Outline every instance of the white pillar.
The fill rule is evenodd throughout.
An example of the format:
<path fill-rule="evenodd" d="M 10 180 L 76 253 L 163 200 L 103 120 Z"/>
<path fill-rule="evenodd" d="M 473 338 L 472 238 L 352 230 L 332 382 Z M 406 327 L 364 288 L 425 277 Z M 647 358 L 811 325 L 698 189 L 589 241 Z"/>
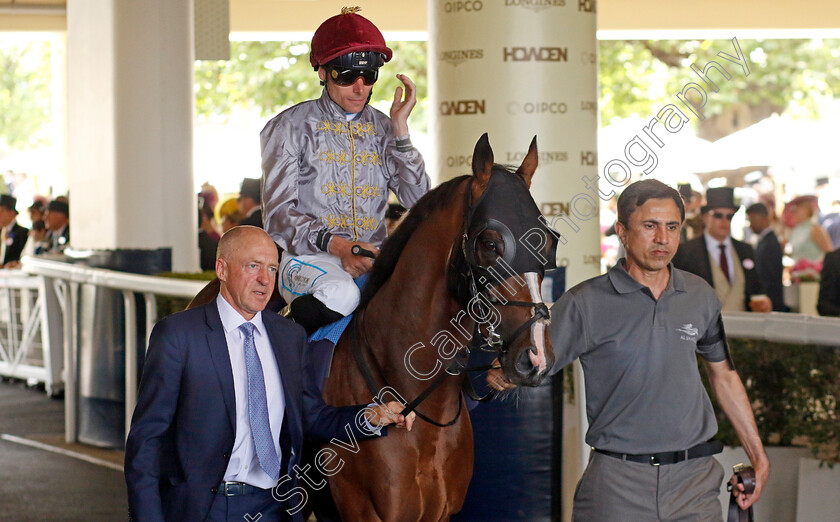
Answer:
<path fill-rule="evenodd" d="M 71 244 L 76 249 L 146 249 L 171 248 L 173 271 L 193 271 L 198 269 L 196 200 L 192 171 L 193 83 L 193 23 L 192 0 L 67 0 L 68 80 L 68 181 L 71 211 Z"/>
<path fill-rule="evenodd" d="M 487 131 L 498 163 L 520 165 L 532 136 L 537 135 L 540 163 L 530 189 L 540 208 L 563 238 L 558 249 L 558 263 L 566 266 L 567 288 L 600 273 L 599 195 L 597 191 L 597 53 L 595 0 L 429 0 L 429 86 L 431 113 L 430 133 L 439 156 L 429 159 L 430 171 L 439 173 L 439 181 L 470 172 L 471 155 L 477 138 Z M 573 488 L 585 465 L 588 452 L 581 437 L 586 428 L 579 371 L 574 415 L 565 415 L 563 442 L 564 451 L 563 490 L 564 520 L 569 518 Z"/>

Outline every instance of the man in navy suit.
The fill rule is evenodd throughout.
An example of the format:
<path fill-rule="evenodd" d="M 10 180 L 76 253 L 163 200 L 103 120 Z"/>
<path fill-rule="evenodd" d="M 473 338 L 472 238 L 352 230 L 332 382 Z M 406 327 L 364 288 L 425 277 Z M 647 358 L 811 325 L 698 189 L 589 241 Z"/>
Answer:
<path fill-rule="evenodd" d="M 758 241 L 755 250 L 755 262 L 759 277 L 767 296 L 771 299 L 773 311 L 784 312 L 790 311 L 783 301 L 783 249 L 771 225 L 770 215 L 766 206 L 761 203 L 756 203 L 746 208 L 746 213 L 752 232 L 758 236 Z"/>
<path fill-rule="evenodd" d="M 6 194 L 0 195 L 0 264 L 2 267 L 9 268 L 19 265 L 20 258 L 28 238 L 29 230 L 18 224 L 16 220 L 18 213 L 16 209 L 16 198 Z"/>
<path fill-rule="evenodd" d="M 299 508 L 305 493 L 297 484 L 299 479 L 311 483 L 306 474 L 310 467 L 299 465 L 304 432 L 324 441 L 336 441 L 335 448 L 315 460 L 317 470 L 328 475 L 341 471 L 341 451 L 354 447 L 358 440 L 377 436 L 378 427 L 393 423 L 410 430 L 415 414 L 399 415 L 404 406 L 396 402 L 380 405 L 334 408 L 325 404 L 305 369 L 306 340 L 303 328 L 276 314 L 262 313 L 275 287 L 278 259 L 275 244 L 264 231 L 247 225 L 227 232 L 220 241 L 215 269 L 221 284 L 219 296 L 208 304 L 163 318 L 155 327 L 151 335 L 138 398 L 126 447 L 125 471 L 131 520 L 145 521 L 187 521 L 300 520 Z"/>

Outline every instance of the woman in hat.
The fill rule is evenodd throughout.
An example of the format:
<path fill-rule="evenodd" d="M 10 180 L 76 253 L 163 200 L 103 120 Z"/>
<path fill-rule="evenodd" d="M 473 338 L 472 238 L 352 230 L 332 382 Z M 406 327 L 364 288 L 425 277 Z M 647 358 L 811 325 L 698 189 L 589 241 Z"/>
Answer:
<path fill-rule="evenodd" d="M 357 14 L 358 8 L 344 8 L 341 14 L 328 19 L 316 30 L 311 43 L 310 61 L 325 88 L 320 98 L 295 105 L 274 117 L 261 132 L 263 179 L 262 202 L 266 231 L 283 250 L 278 285 L 281 295 L 291 306 L 292 316 L 310 332 L 353 311 L 358 303 L 360 294 L 353 280 L 372 268 L 372 259 L 352 254 L 352 247 L 357 245 L 375 254 L 386 235 L 385 215 L 391 190 L 405 207 L 411 207 L 430 187 L 422 155 L 411 145 L 407 119 L 416 102 L 415 85 L 406 75 L 397 74 L 404 87 L 397 87 L 389 117 L 368 104 L 380 69 L 393 55 L 375 24 Z"/>

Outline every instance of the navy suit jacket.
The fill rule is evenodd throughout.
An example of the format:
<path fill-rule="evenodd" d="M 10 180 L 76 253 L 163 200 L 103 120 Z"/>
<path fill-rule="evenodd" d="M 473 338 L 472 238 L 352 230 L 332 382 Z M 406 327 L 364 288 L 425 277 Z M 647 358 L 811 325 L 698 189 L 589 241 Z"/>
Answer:
<path fill-rule="evenodd" d="M 233 377 L 226 339 L 215 300 L 208 304 L 166 317 L 157 324 L 152 332 L 129 436 L 126 444 L 125 471 L 131 520 L 143 521 L 197 521 L 205 519 L 228 464 L 235 438 L 235 399 Z M 296 486 L 298 480 L 292 466 L 299 465 L 304 432 L 322 440 L 338 438 L 344 441 L 350 440 L 346 431 L 348 425 L 358 441 L 374 435 L 355 425 L 355 416 L 365 406 L 331 407 L 324 403 L 313 380 L 306 378 L 309 370 L 304 368 L 307 345 L 303 328 L 278 315 L 265 312 L 261 315 L 279 367 L 285 401 L 284 424 L 280 438 L 282 456 L 281 483 L 286 473 L 292 478 L 283 485 L 286 492 Z M 301 497 L 289 495 L 294 506 Z"/>
<path fill-rule="evenodd" d="M 14 261 L 19 261 L 28 238 L 29 229 L 15 223 L 10 235 L 7 239 L 7 244 L 4 258 L 1 263 L 4 264 Z"/>
<path fill-rule="evenodd" d="M 783 300 L 783 250 L 775 232 L 771 231 L 758 241 L 755 251 L 756 257 L 756 266 L 762 284 L 772 303 L 772 311 L 785 312 L 789 311 Z"/>
<path fill-rule="evenodd" d="M 704 234 L 691 240 L 681 243 L 673 259 L 674 266 L 678 268 L 695 274 L 706 280 L 709 285 L 714 287 L 711 265 Z M 753 249 L 749 244 L 730 238 L 737 255 L 740 260 L 745 279 L 744 309 L 749 311 L 750 296 L 764 293 L 762 285 L 755 267 L 755 258 Z"/>
<path fill-rule="evenodd" d="M 819 295 L 817 308 L 820 315 L 827 316 L 840 316 L 840 248 L 825 255 L 821 274 Z"/>

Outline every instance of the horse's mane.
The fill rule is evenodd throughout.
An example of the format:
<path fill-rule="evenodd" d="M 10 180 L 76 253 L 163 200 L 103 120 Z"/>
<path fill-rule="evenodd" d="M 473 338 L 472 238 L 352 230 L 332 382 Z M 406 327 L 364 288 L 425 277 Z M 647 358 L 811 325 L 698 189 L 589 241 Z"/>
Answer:
<path fill-rule="evenodd" d="M 463 175 L 443 183 L 423 196 L 408 212 L 393 234 L 385 240 L 375 261 L 368 280 L 363 289 L 358 310 L 364 309 L 371 299 L 390 277 L 394 270 L 400 256 L 408 241 L 416 229 L 434 212 L 450 203 L 457 188 L 463 180 L 471 176 Z"/>

